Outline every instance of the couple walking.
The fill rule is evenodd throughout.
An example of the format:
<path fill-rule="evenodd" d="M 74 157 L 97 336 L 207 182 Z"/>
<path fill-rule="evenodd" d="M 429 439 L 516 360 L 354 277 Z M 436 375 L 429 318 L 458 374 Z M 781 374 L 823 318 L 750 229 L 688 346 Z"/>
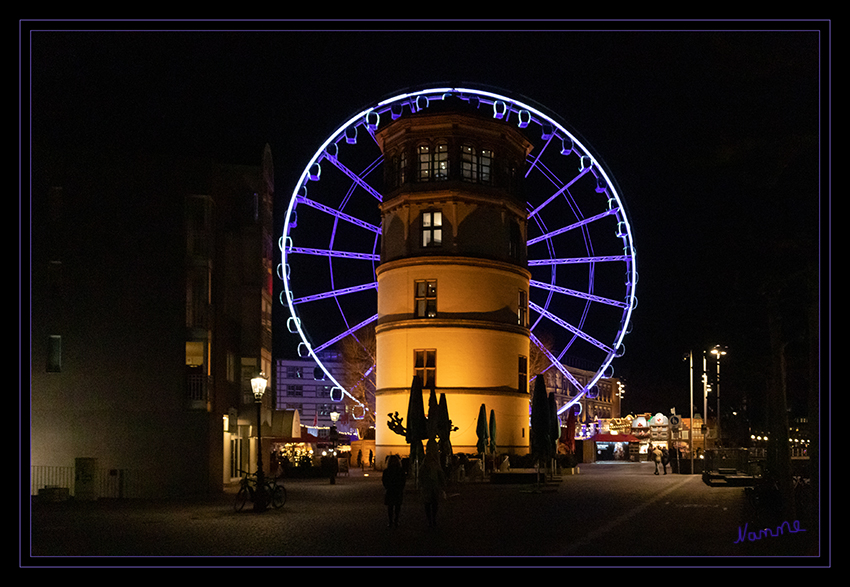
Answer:
<path fill-rule="evenodd" d="M 439 461 L 439 456 L 436 442 L 429 441 L 426 448 L 426 456 L 419 471 L 419 490 L 420 498 L 424 506 L 429 527 L 435 527 L 439 501 L 445 497 L 445 490 L 446 478 Z M 403 498 L 406 478 L 399 455 L 391 455 L 388 465 L 383 474 L 382 479 L 385 490 L 385 497 L 384 502 L 387 508 L 388 526 L 397 527 Z"/>
<path fill-rule="evenodd" d="M 656 446 L 652 452 L 653 459 L 655 463 L 655 470 L 654 474 L 657 475 L 659 474 L 659 464 L 662 466 L 663 472 L 666 476 L 667 472 L 666 468 L 669 462 L 669 455 L 668 451 L 666 447 L 660 448 Z"/>

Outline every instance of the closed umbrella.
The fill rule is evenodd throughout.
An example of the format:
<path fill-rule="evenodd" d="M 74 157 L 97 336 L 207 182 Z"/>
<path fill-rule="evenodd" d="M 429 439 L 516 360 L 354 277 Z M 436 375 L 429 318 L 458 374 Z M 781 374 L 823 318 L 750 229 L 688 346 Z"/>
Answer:
<path fill-rule="evenodd" d="M 554 465 L 554 457 L 557 455 L 558 443 L 560 436 L 560 426 L 559 417 L 557 411 L 557 401 L 554 393 L 550 393 L 548 396 L 549 409 L 550 443 L 550 462 Z"/>
<path fill-rule="evenodd" d="M 560 421 L 557 409 L 557 401 L 554 393 L 550 393 L 548 396 L 549 404 L 550 430 L 553 451 L 557 452 L 557 443 L 560 436 Z"/>
<path fill-rule="evenodd" d="M 439 414 L 439 408 L 434 388 L 432 387 L 430 391 L 428 407 L 427 422 L 427 436 L 429 440 L 435 440 L 439 432 L 438 424 Z"/>
<path fill-rule="evenodd" d="M 407 420 L 406 440 L 410 445 L 410 458 L 414 463 L 418 463 L 424 455 L 424 451 L 422 442 L 427 436 L 427 423 L 425 415 L 422 394 L 422 382 L 420 376 L 414 376 L 411 387 L 411 391 L 408 405 Z"/>
<path fill-rule="evenodd" d="M 494 410 L 491 409 L 490 413 L 489 422 L 489 444 L 491 453 L 495 456 L 496 452 L 496 422 Z"/>
<path fill-rule="evenodd" d="M 446 395 L 442 393 L 439 399 L 437 424 L 439 440 L 439 446 L 444 465 L 449 463 L 452 453 L 452 448 L 450 438 L 450 434 L 452 430 L 452 426 L 448 411 Z"/>
<path fill-rule="evenodd" d="M 575 449 L 575 440 L 576 414 L 575 407 L 571 407 L 568 412 L 565 442 L 569 453 L 574 453 Z"/>
<path fill-rule="evenodd" d="M 551 444 L 551 429 L 549 413 L 549 402 L 546 391 L 545 383 L 542 376 L 538 376 L 535 381 L 535 386 L 533 391 L 531 409 L 531 450 L 533 457 L 539 462 L 547 463 Z"/>
<path fill-rule="evenodd" d="M 485 405 L 481 404 L 479 412 L 476 431 L 478 438 L 477 448 L 479 453 L 482 454 L 486 451 L 489 432 Z"/>

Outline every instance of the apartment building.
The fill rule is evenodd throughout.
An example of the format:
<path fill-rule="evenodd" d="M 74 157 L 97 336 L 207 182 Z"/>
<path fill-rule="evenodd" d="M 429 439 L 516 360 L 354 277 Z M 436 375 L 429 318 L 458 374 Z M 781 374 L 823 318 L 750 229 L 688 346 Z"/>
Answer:
<path fill-rule="evenodd" d="M 31 248 L 30 385 L 22 413 L 23 425 L 29 425 L 32 493 L 47 485 L 66 486 L 73 496 L 82 477 L 91 480 L 85 494 L 92 497 L 163 496 L 218 491 L 253 460 L 257 413 L 249 381 L 260 372 L 271 374 L 272 224 L 273 170 L 269 147 L 257 154 L 257 165 L 235 166 L 203 161 L 164 160 L 143 154 L 124 155 L 116 152 L 33 153 Z M 267 397 L 263 417 L 270 420 L 271 397 Z"/>

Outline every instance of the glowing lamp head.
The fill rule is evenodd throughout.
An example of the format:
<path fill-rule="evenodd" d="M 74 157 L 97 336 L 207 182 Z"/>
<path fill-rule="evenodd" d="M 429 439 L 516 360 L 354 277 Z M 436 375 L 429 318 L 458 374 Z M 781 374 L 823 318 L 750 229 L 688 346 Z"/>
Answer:
<path fill-rule="evenodd" d="M 332 411 L 330 414 L 330 419 L 331 417 L 332 422 L 336 423 L 339 419 L 340 414 L 336 411 Z"/>
<path fill-rule="evenodd" d="M 257 402 L 261 402 L 267 385 L 267 381 L 263 373 L 260 373 L 259 375 L 251 379 L 251 384 L 256 403 Z"/>

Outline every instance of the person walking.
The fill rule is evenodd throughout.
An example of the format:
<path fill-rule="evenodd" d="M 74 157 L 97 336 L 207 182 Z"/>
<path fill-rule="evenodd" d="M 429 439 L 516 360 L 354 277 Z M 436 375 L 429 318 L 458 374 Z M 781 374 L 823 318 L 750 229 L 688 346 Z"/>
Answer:
<path fill-rule="evenodd" d="M 661 464 L 662 453 L 660 449 L 656 446 L 652 451 L 653 460 L 655 464 L 655 469 L 654 474 L 659 476 L 659 464 Z"/>
<path fill-rule="evenodd" d="M 390 456 L 386 467 L 382 475 L 382 482 L 385 489 L 385 495 L 384 502 L 387 508 L 388 522 L 388 527 L 397 527 L 399 519 L 400 511 L 403 499 L 406 476 L 399 456 L 394 454 Z"/>
<path fill-rule="evenodd" d="M 670 456 L 667 448 L 663 447 L 661 450 L 661 460 L 663 471 L 666 476 L 667 471 L 666 469 L 670 460 Z"/>
<path fill-rule="evenodd" d="M 429 440 L 426 447 L 426 453 L 424 461 L 419 473 L 420 496 L 424 506 L 429 527 L 435 527 L 439 503 L 445 492 L 445 475 L 440 464 L 437 443 L 433 440 Z"/>

